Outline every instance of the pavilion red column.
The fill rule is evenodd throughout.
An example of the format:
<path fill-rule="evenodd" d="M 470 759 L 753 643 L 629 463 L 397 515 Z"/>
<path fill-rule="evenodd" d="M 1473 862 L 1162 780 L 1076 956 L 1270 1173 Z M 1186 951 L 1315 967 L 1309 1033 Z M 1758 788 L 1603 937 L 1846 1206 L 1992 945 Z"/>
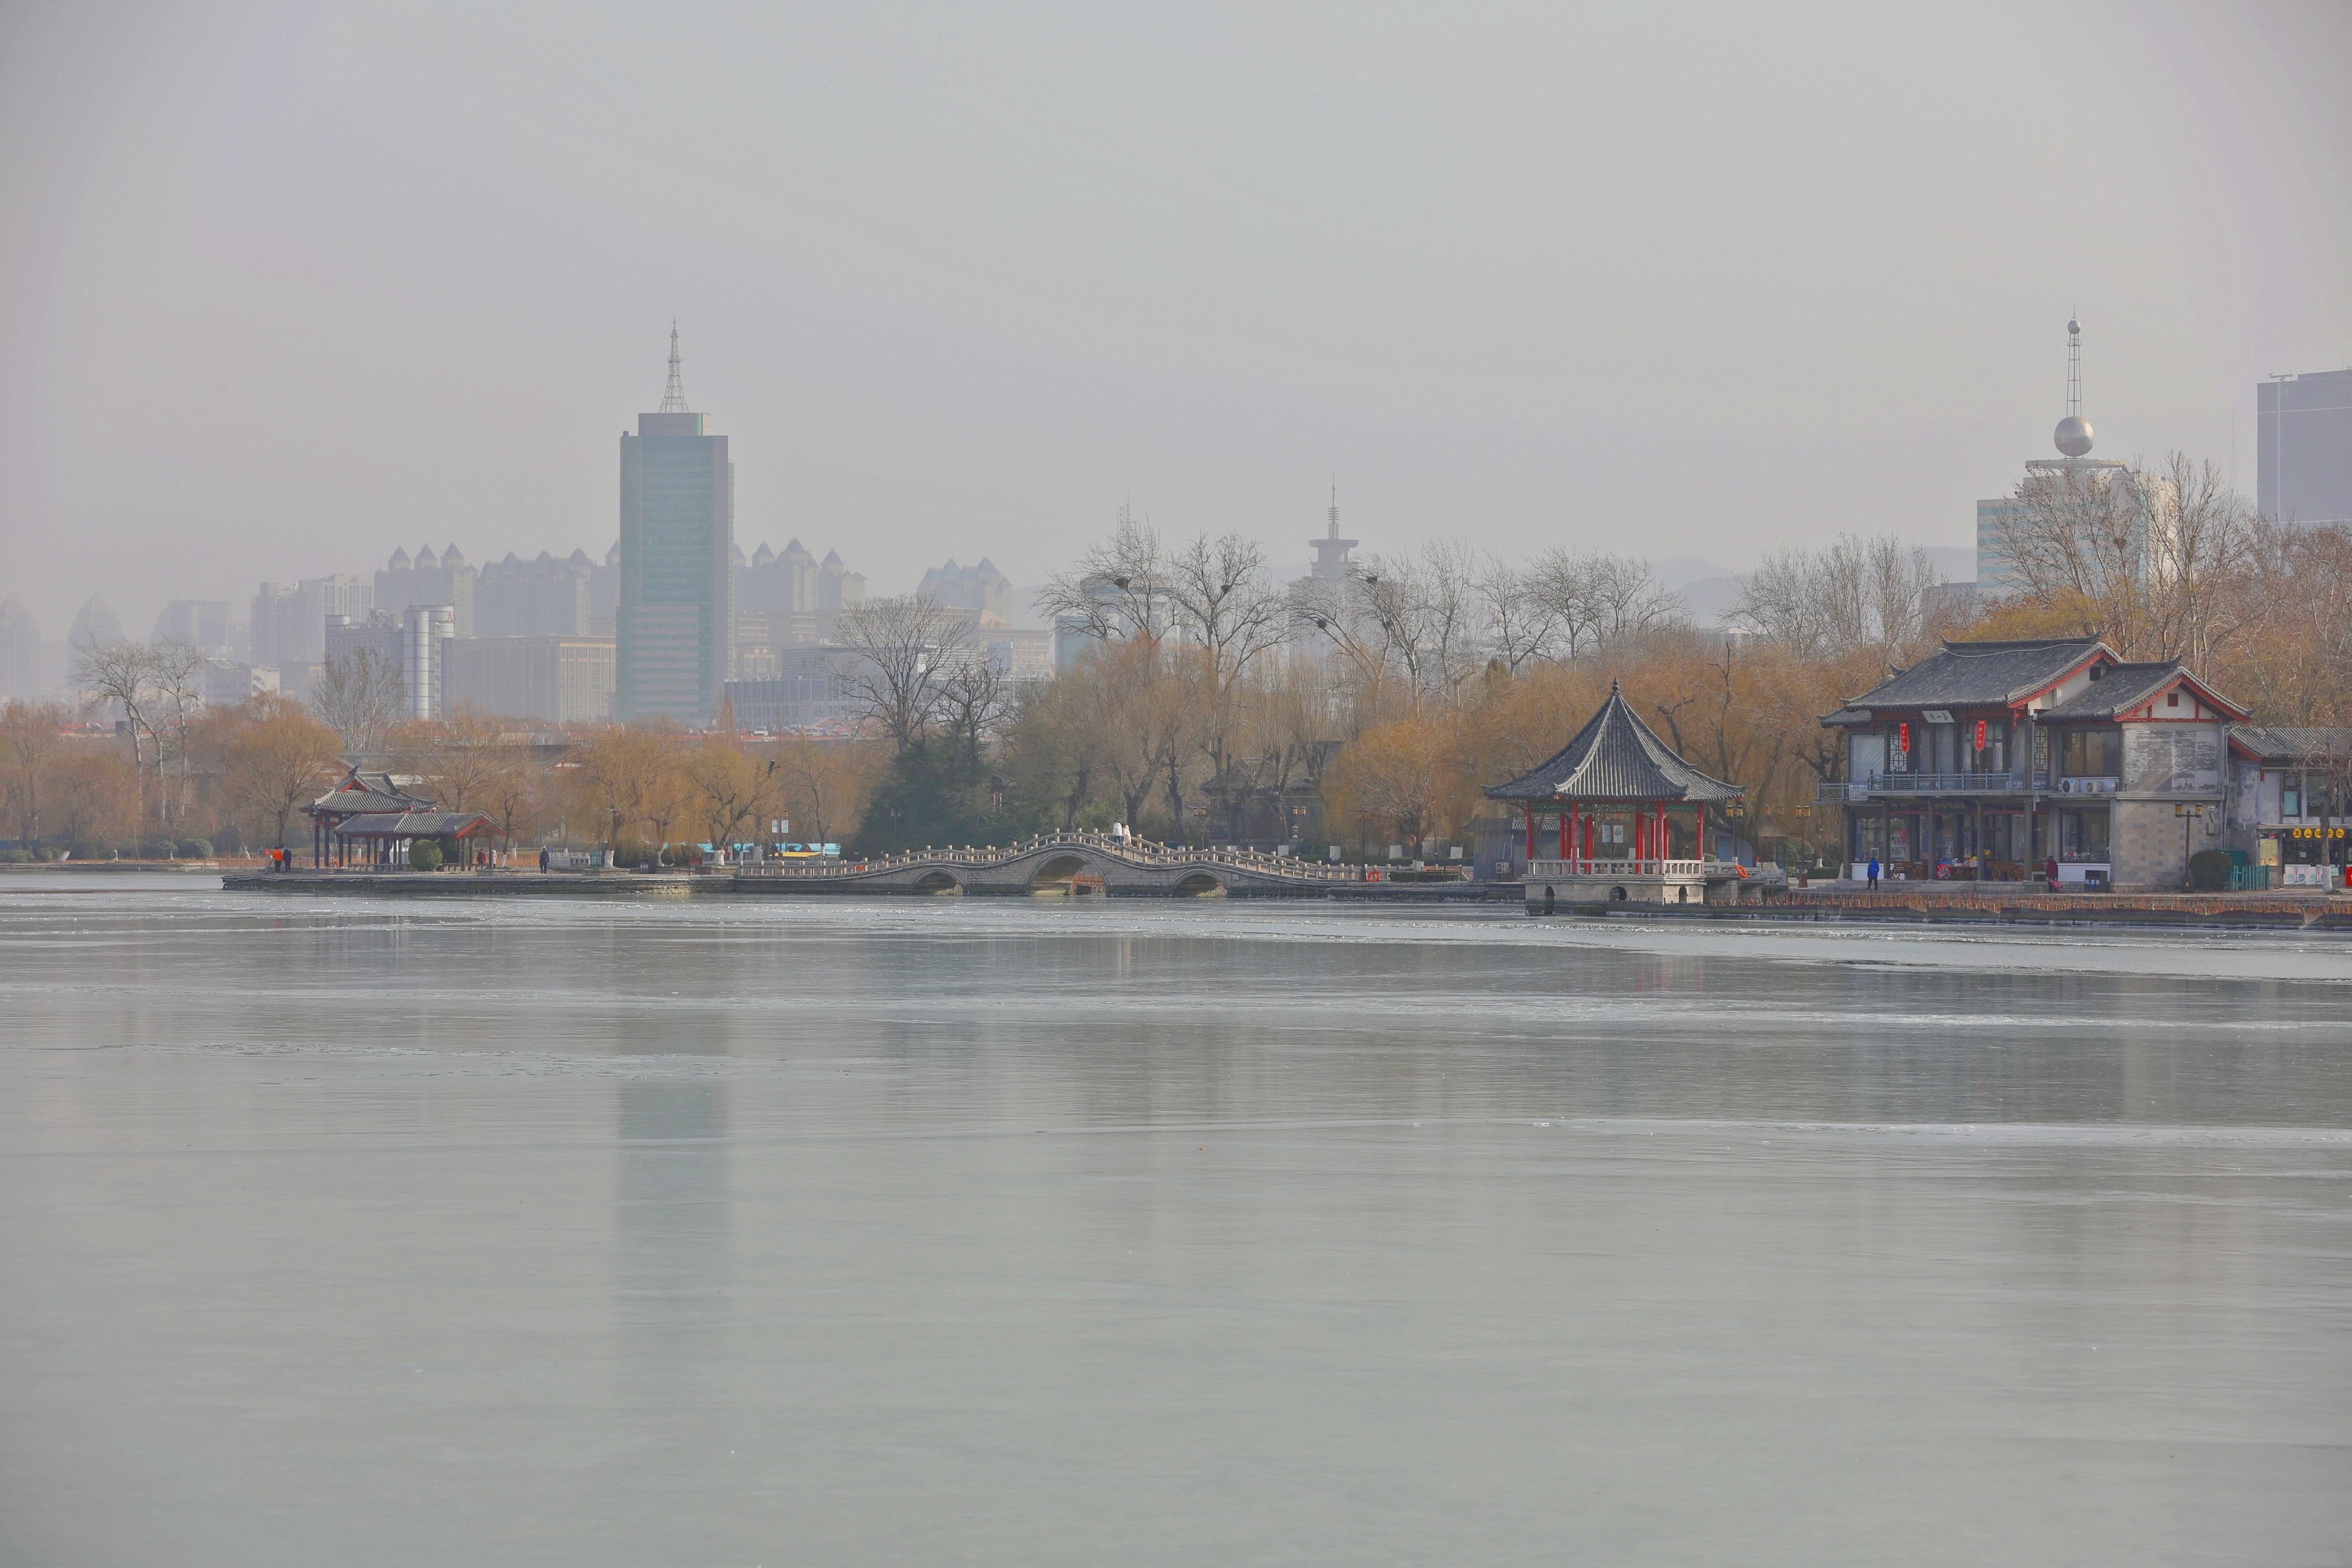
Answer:
<path fill-rule="evenodd" d="M 1705 853 L 1706 835 L 1706 810 L 1702 802 L 1696 807 L 1695 836 L 1695 858 L 1703 862 L 1708 858 Z"/>
<path fill-rule="evenodd" d="M 1535 858 L 1535 822 L 1531 801 L 1523 804 L 1526 826 L 1526 858 L 1531 863 Z"/>
<path fill-rule="evenodd" d="M 1563 860 L 1569 858 L 1571 816 L 1574 810 L 1571 806 L 1559 813 L 1558 823 L 1559 848 L 1559 858 Z"/>

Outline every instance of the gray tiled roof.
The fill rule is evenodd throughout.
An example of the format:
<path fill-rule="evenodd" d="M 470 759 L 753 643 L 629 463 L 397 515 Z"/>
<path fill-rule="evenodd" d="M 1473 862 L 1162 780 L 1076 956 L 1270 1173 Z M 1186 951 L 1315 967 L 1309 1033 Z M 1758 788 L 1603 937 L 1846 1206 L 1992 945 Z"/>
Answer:
<path fill-rule="evenodd" d="M 2108 668 L 2102 678 L 2063 701 L 2042 710 L 2039 717 L 2043 721 L 2111 717 L 2138 705 L 2175 679 L 2182 668 L 2178 661 L 2120 663 Z"/>
<path fill-rule="evenodd" d="M 1869 710 L 2005 704 L 2019 700 L 2051 683 L 2102 648 L 2099 639 L 2086 637 L 2015 641 L 1946 642 L 1940 651 L 1895 674 L 1864 694 L 1848 700 L 1843 709 L 1824 722 L 1861 721 Z"/>
<path fill-rule="evenodd" d="M 1486 789 L 1487 797 L 1500 800 L 1671 801 L 1717 801 L 1740 798 L 1743 790 L 1701 773 L 1667 747 L 1632 710 L 1614 683 L 1608 701 L 1559 752 L 1517 780 Z"/>
<path fill-rule="evenodd" d="M 417 795 L 403 787 L 389 772 L 364 772 L 354 768 L 337 788 L 300 809 L 312 816 L 349 816 L 363 813 L 398 812 L 431 809 L 436 803 L 429 797 Z"/>
<path fill-rule="evenodd" d="M 2338 756 L 2352 751 L 2352 727 L 2284 727 L 2240 725 L 2231 727 L 2229 738 L 2262 761 L 2294 762 Z"/>

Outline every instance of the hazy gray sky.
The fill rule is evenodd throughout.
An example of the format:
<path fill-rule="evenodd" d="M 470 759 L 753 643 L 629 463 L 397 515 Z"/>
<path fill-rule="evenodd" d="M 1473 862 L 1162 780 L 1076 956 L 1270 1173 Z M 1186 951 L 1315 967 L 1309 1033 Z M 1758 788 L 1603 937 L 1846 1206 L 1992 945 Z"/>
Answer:
<path fill-rule="evenodd" d="M 740 540 L 836 548 L 882 592 L 910 587 L 924 563 L 987 554 L 1028 586 L 1133 502 L 1168 531 L 1245 529 L 1302 561 L 1335 472 L 1349 531 L 1384 549 L 1444 532 L 1513 552 L 1567 542 L 1745 564 L 1760 548 L 1862 529 L 1965 544 L 1976 497 L 2005 490 L 2063 410 L 2063 321 L 2077 307 L 2087 325 L 2085 401 L 2105 456 L 2189 449 L 2252 470 L 2253 384 L 2266 374 L 2352 364 L 2352 10 L 2341 5 L 1906 7 L 1232 6 L 132 5 L 15 2 L 0 18 L 0 591 L 22 594 L 55 638 L 80 598 L 102 591 L 137 636 L 169 595 L 249 597 L 257 580 L 371 569 L 396 544 L 458 542 L 472 560 L 612 541 L 618 433 L 660 396 L 669 318 L 681 321 L 689 399 L 733 439 Z"/>

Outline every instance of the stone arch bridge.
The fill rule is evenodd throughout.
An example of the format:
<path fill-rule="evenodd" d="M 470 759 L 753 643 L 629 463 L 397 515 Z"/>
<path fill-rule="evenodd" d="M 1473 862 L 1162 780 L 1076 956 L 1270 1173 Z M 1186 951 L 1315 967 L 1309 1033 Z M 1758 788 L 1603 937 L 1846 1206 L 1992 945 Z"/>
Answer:
<path fill-rule="evenodd" d="M 1363 884 L 1362 871 L 1237 848 L 1184 848 L 1082 831 L 1045 835 L 1015 845 L 940 848 L 833 863 L 799 862 L 740 867 L 732 881 L 737 890 L 753 893 L 899 893 L 921 895 L 1313 896 Z"/>

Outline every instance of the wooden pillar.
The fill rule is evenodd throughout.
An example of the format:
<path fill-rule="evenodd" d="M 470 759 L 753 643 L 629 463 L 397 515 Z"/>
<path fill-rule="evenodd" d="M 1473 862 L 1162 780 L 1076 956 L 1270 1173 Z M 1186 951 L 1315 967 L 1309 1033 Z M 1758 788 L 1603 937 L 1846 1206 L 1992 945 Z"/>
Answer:
<path fill-rule="evenodd" d="M 1523 804 L 1526 826 L 1526 859 L 1531 863 L 1535 858 L 1535 821 L 1532 805 L 1530 801 Z"/>
<path fill-rule="evenodd" d="M 1559 856 L 1563 860 L 1569 859 L 1570 826 L 1573 805 L 1564 805 L 1558 817 Z"/>

